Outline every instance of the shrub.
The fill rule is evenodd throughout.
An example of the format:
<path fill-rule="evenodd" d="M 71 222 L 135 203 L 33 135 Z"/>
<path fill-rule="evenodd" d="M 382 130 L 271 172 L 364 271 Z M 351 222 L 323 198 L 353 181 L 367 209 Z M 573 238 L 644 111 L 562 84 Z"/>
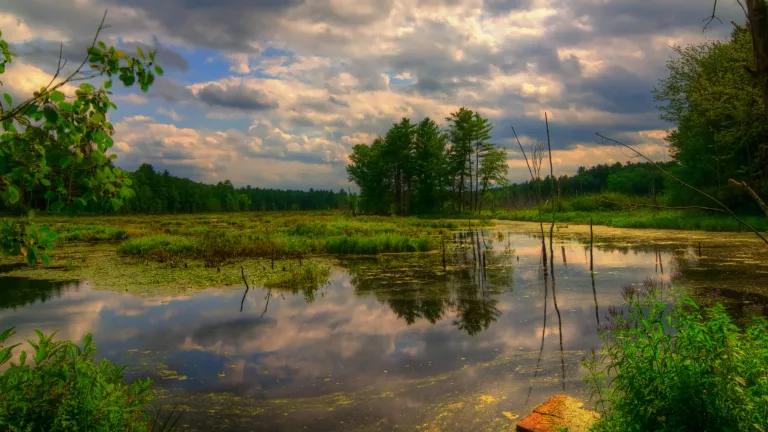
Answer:
<path fill-rule="evenodd" d="M 660 301 L 658 295 L 644 295 L 629 293 L 627 310 L 613 313 L 600 360 L 593 359 L 587 362 L 588 381 L 594 393 L 601 396 L 597 406 L 605 412 L 594 429 L 598 431 L 693 431 L 716 430 L 748 431 L 761 430 L 768 424 L 768 322 L 759 318 L 743 330 L 733 323 L 722 305 L 707 309 L 701 308 L 688 298 L 684 298 L 671 307 Z"/>
<path fill-rule="evenodd" d="M 25 352 L 21 352 L 16 363 L 12 363 L 0 376 L 0 430 L 25 431 L 144 431 L 148 430 L 149 419 L 144 408 L 153 397 L 150 380 L 139 380 L 127 385 L 123 380 L 123 369 L 106 360 L 94 361 L 93 356 L 95 348 L 90 335 L 86 337 L 81 347 L 67 341 L 53 341 L 53 335 L 47 337 L 37 330 L 37 341 L 28 341 L 33 350 L 30 363 Z M 10 329 L 0 334 L 0 366 L 10 361 L 15 346 L 3 347 L 3 343 L 14 333 Z"/>

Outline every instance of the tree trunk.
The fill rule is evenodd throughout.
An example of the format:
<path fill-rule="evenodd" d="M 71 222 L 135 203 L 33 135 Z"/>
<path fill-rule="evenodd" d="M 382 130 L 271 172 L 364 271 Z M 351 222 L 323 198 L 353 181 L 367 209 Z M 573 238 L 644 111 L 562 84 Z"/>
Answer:
<path fill-rule="evenodd" d="M 746 0 L 748 24 L 752 39 L 755 62 L 755 69 L 754 74 L 760 86 L 763 96 L 764 107 L 768 110 L 768 7 L 765 0 Z"/>

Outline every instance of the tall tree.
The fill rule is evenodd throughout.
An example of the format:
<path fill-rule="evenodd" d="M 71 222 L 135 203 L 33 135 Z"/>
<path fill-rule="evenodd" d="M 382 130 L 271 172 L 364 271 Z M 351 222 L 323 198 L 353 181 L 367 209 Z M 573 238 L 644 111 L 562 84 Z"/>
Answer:
<path fill-rule="evenodd" d="M 456 207 L 459 212 L 463 212 L 466 199 L 465 196 L 467 189 L 471 192 L 473 182 L 471 165 L 474 119 L 474 112 L 466 108 L 462 107 L 457 111 L 452 113 L 445 119 L 449 122 L 448 129 L 448 135 L 451 145 L 448 157 L 449 167 L 449 171 L 452 177 L 453 187 L 456 193 Z"/>
<path fill-rule="evenodd" d="M 756 85 L 749 71 L 753 63 L 751 35 L 745 28 L 735 28 L 729 41 L 677 48 L 678 57 L 668 62 L 669 75 L 661 81 L 655 92 L 664 119 L 674 122 L 677 126 L 668 137 L 673 157 L 680 163 L 675 172 L 679 177 L 734 206 L 744 205 L 744 200 L 727 188 L 728 180 L 733 178 L 751 185 L 762 195 L 768 193 L 768 125 L 760 87 Z M 690 198 L 688 191 L 679 187 L 669 187 L 673 200 L 685 204 Z"/>
<path fill-rule="evenodd" d="M 412 155 L 416 131 L 416 126 L 411 123 L 410 119 L 404 117 L 400 122 L 393 125 L 387 133 L 384 139 L 384 146 L 383 155 L 385 159 L 385 166 L 389 171 L 388 175 L 392 179 L 395 209 L 394 210 L 396 214 L 405 214 L 409 212 L 412 173 L 413 169 L 412 164 Z"/>
<path fill-rule="evenodd" d="M 376 213 L 383 213 L 388 211 L 392 198 L 390 191 L 390 181 L 387 168 L 383 156 L 385 144 L 381 138 L 377 138 L 371 145 L 361 144 L 354 146 L 347 169 L 349 179 L 357 184 L 360 189 L 360 207 L 365 211 Z"/>
<path fill-rule="evenodd" d="M 438 125 L 429 118 L 425 118 L 416 127 L 413 154 L 413 182 L 414 186 L 413 199 L 413 210 L 418 213 L 426 213 L 441 210 L 441 206 L 445 188 L 447 184 L 445 159 L 446 155 L 446 140 Z"/>
<path fill-rule="evenodd" d="M 474 161 L 473 165 L 475 182 L 473 196 L 472 209 L 477 212 L 480 207 L 481 189 L 481 171 L 483 166 L 486 166 L 486 171 L 491 170 L 494 162 L 490 161 L 486 162 L 486 159 L 490 154 L 492 159 L 496 159 L 499 154 L 490 142 L 491 137 L 492 125 L 488 119 L 484 118 L 475 112 L 473 118 L 472 128 L 473 132 L 472 137 L 473 141 Z M 485 184 L 483 188 L 487 187 L 491 175 L 494 175 L 489 171 L 487 176 L 484 180 Z"/>

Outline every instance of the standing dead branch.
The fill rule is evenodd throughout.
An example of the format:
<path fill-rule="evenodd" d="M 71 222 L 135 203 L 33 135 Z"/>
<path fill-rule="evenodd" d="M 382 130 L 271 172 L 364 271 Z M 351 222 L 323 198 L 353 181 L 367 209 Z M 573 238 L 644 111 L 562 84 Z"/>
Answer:
<path fill-rule="evenodd" d="M 743 190 L 749 194 L 750 196 L 758 205 L 768 218 L 768 206 L 765 202 L 746 182 L 742 181 L 738 181 L 733 179 L 728 180 L 729 185 Z"/>

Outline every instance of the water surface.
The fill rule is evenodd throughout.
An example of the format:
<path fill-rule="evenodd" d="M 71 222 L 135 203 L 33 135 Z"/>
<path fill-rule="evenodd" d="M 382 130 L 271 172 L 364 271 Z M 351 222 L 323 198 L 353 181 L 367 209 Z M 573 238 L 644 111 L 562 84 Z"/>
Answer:
<path fill-rule="evenodd" d="M 610 308 L 622 304 L 622 288 L 652 280 L 666 286 L 673 280 L 705 295 L 721 295 L 736 311 L 764 312 L 766 303 L 761 295 L 744 295 L 715 284 L 736 276 L 716 272 L 696 246 L 685 242 L 598 246 L 594 248 L 594 280 L 589 269 L 589 246 L 575 239 L 555 238 L 553 271 L 542 271 L 541 240 L 530 234 L 508 232 L 503 226 L 480 233 L 457 233 L 456 241 L 464 247 L 447 255 L 444 269 L 441 254 L 410 254 L 341 260 L 326 285 L 297 294 L 256 288 L 246 294 L 239 288 L 210 289 L 185 296 L 147 298 L 96 289 L 85 282 L 57 284 L 0 278 L 0 328 L 16 326 L 19 339 L 31 337 L 35 328 L 77 340 L 92 332 L 100 355 L 127 366 L 128 378 L 151 376 L 162 391 L 159 406 L 183 410 L 183 430 L 229 429 L 236 430 L 502 430 L 554 392 L 562 391 L 586 398 L 580 361 L 600 343 L 597 330 Z"/>

